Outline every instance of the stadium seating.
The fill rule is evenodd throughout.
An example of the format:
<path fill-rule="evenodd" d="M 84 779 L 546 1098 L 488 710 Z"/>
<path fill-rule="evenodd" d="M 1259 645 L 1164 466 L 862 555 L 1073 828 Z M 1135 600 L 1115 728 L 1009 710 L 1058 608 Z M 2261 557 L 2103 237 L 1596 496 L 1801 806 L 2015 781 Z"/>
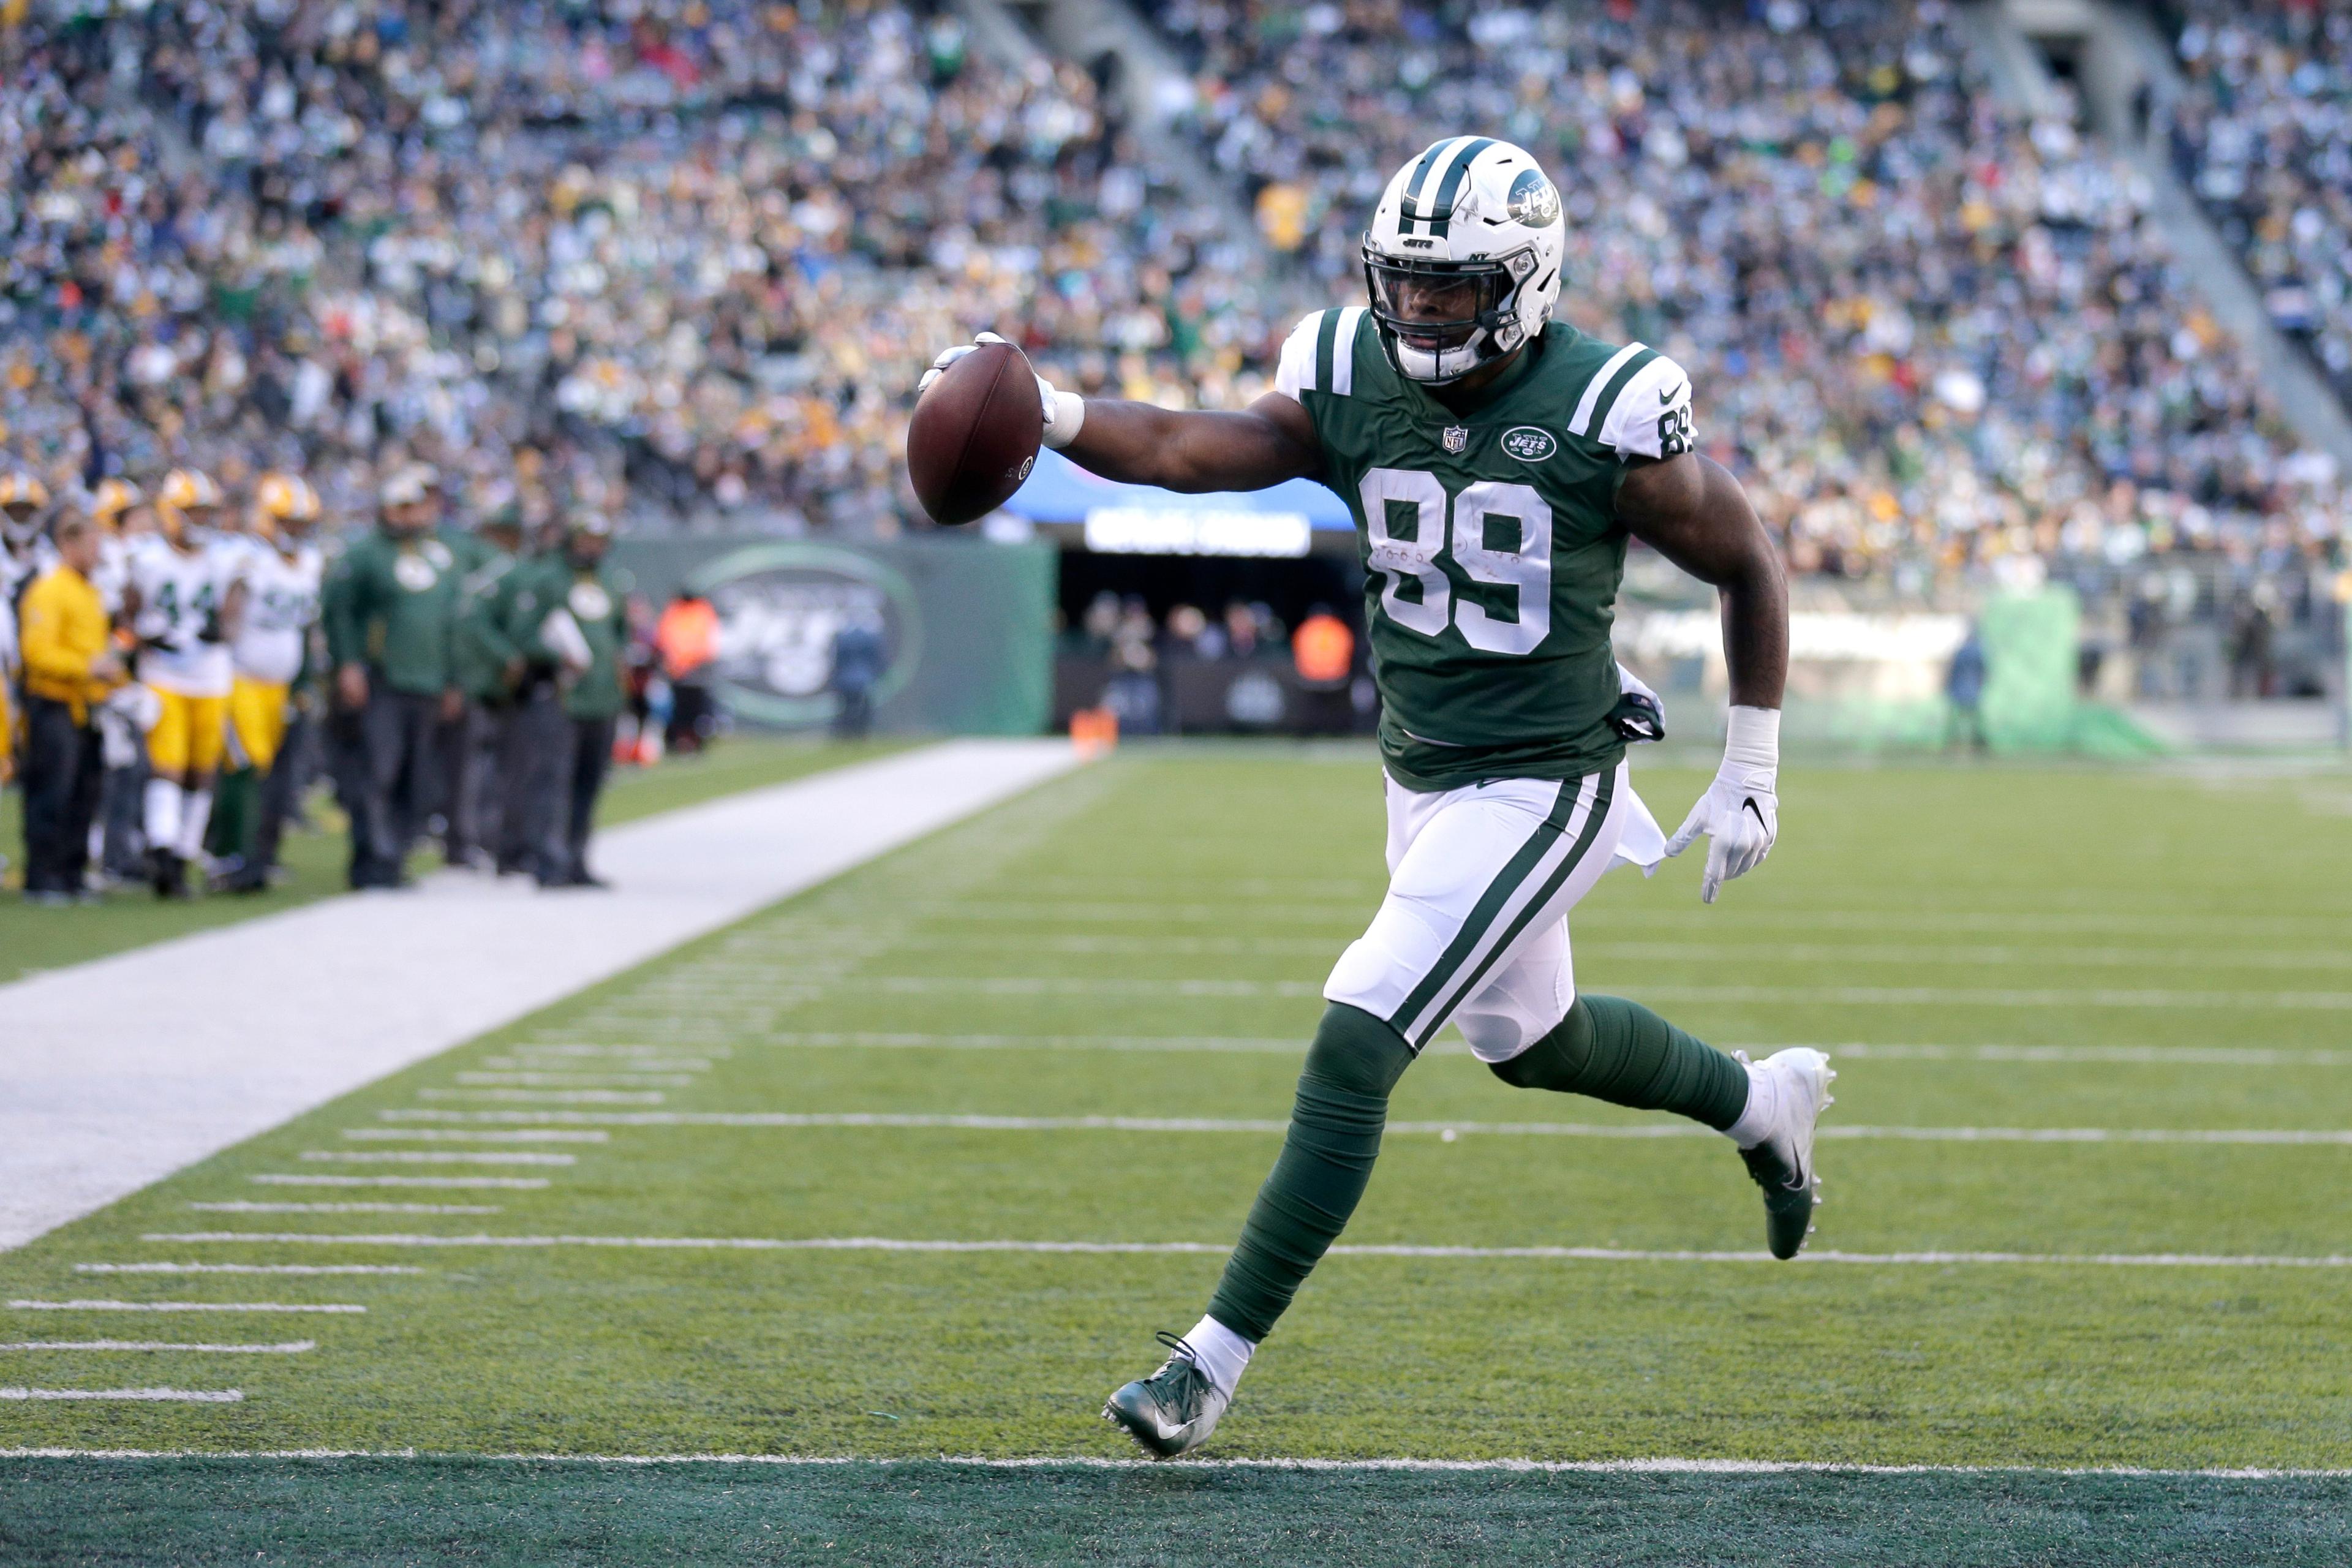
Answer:
<path fill-rule="evenodd" d="M 2140 184 L 2061 123 L 2016 124 L 1997 113 L 1942 5 L 1840 0 L 1809 5 L 1480 6 L 1360 0 L 1301 7 L 1232 0 L 1181 0 L 1153 9 L 1201 84 L 1192 128 L 1220 167 L 1252 184 L 1268 233 L 1295 247 L 1332 294 L 1354 289 L 1356 237 L 1388 174 L 1439 132 L 1469 126 L 1517 137 L 1554 171 L 1572 220 L 1567 307 L 1581 326 L 1664 346 L 1691 367 L 1700 390 L 1703 439 L 1742 471 L 1801 571 L 1921 580 L 1940 567 L 2026 552 L 2129 562 L 2154 549 L 2313 546 L 2332 534 L 2326 471 L 2301 464 L 2246 362 L 2172 274 Z"/>
<path fill-rule="evenodd" d="M 2336 492 L 2325 467 L 2300 460 L 2232 344 L 2173 278 L 2138 184 L 2062 125 L 2002 120 L 1936 4 L 1506 7 L 1183 0 L 1149 8 L 1198 69 L 1199 101 L 1185 128 L 1250 197 L 1287 271 L 1172 178 L 1185 145 L 1150 145 L 1111 121 L 1087 75 L 1066 65 L 1017 78 L 971 52 L 950 13 L 922 5 L 798 7 L 739 1 L 543 8 L 390 0 L 333 7 L 241 0 L 54 21 L 48 7 L 0 36 L 0 150 L 13 174 L 0 208 L 0 414 L 10 447 L 69 478 L 89 453 L 137 474 L 190 457 L 225 474 L 300 463 L 339 510 L 361 507 L 378 465 L 416 454 L 525 491 L 627 489 L 645 514 L 751 512 L 851 533 L 894 530 L 911 510 L 896 467 L 908 387 L 933 347 L 992 322 L 1075 385 L 1182 403 L 1245 401 L 1297 311 L 1355 295 L 1354 239 L 1386 174 L 1439 129 L 1489 127 L 1528 142 L 1560 178 L 1573 224 L 1568 310 L 1585 327 L 1657 342 L 1693 368 L 1709 448 L 1738 468 L 1801 571 L 1918 588 L 1941 573 L 2016 556 L 2127 563 L 2154 550 L 2294 557 L 2330 541 Z"/>
<path fill-rule="evenodd" d="M 2341 106 L 2352 80 L 2352 17 L 2340 7 L 2227 7 L 2202 4 L 2192 6 L 2177 43 L 2189 89 L 2175 106 L 2170 135 L 2175 164 L 2238 248 L 2277 326 L 2306 346 L 2339 392 L 2352 396 L 2352 127 Z"/>
<path fill-rule="evenodd" d="M 94 439 L 113 461 L 142 473 L 184 451 L 231 475 L 297 442 L 333 499 L 356 503 L 388 449 L 493 473 L 525 442 L 676 507 L 760 505 L 851 531 L 892 526 L 900 397 L 936 346 L 990 322 L 1101 353 L 1077 378 L 1160 396 L 1197 395 L 1166 349 L 1214 369 L 1256 349 L 1276 324 L 1250 313 L 1241 246 L 1222 239 L 1097 112 L 1092 82 L 1069 67 L 1019 80 L 971 56 L 952 16 L 899 5 L 804 9 L 739 3 L 595 8 L 402 4 L 299 7 L 252 1 L 0 31 L 0 65 L 26 89 L 0 105 L 0 145 L 15 175 L 0 216 L 5 248 L 10 442 L 69 470 Z"/>

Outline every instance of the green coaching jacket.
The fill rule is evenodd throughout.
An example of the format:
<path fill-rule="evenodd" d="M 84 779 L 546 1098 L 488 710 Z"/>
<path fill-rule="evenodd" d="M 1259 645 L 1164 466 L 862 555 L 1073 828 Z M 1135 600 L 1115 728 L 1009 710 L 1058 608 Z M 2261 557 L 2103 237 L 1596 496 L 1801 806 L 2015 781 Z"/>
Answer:
<path fill-rule="evenodd" d="M 404 693 L 438 695 L 454 684 L 459 577 L 452 552 L 436 538 L 398 539 L 378 528 L 354 542 L 329 577 L 323 595 L 322 615 L 331 662 L 337 667 L 355 663 L 367 666 L 382 684 Z"/>
<path fill-rule="evenodd" d="M 543 668 L 561 662 L 541 637 L 548 615 L 559 607 L 568 609 L 587 641 L 592 661 L 589 668 L 562 689 L 562 706 L 569 718 L 592 721 L 615 717 L 625 704 L 621 666 L 627 638 L 625 600 L 632 580 L 627 574 L 608 564 L 582 569 L 560 551 L 518 567 L 508 611 L 505 632 L 529 662 Z"/>

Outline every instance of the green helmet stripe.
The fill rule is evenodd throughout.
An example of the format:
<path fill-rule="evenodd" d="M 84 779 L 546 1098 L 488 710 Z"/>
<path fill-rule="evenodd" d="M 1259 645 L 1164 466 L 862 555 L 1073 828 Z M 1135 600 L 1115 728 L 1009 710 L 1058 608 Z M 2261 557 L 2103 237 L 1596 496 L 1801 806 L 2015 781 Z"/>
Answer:
<path fill-rule="evenodd" d="M 1433 143 L 1424 151 L 1400 201 L 1400 234 L 1410 233 L 1415 223 L 1423 221 L 1421 197 L 1426 193 L 1433 175 L 1446 151 L 1462 143 L 1465 138 L 1447 138 Z"/>
<path fill-rule="evenodd" d="M 1475 138 L 1457 153 L 1447 170 L 1433 202 L 1427 210 L 1431 236 L 1443 238 L 1448 236 L 1454 205 L 1471 164 L 1479 154 L 1495 144 L 1493 138 Z"/>

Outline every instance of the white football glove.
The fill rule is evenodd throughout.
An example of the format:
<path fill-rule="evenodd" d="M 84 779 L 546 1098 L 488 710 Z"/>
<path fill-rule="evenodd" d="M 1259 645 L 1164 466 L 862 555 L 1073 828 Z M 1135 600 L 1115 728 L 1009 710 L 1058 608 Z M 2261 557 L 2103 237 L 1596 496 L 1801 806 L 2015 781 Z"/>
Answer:
<path fill-rule="evenodd" d="M 1034 376 L 1040 394 L 1044 421 L 1043 444 L 1048 447 L 1059 450 L 1076 439 L 1085 417 L 1085 402 L 1079 395 L 1059 391 L 1041 374 Z M 990 331 L 981 331 L 972 343 L 951 348 L 938 355 L 918 383 L 918 395 L 929 389 L 949 366 L 983 344 L 1008 343 L 1008 340 Z"/>
<path fill-rule="evenodd" d="M 1704 833 L 1711 840 L 1701 889 L 1703 902 L 1712 904 L 1724 883 L 1757 868 L 1769 853 L 1777 836 L 1776 784 L 1780 711 L 1736 706 L 1730 709 L 1725 757 L 1716 778 L 1667 843 L 1664 853 L 1676 857 Z"/>

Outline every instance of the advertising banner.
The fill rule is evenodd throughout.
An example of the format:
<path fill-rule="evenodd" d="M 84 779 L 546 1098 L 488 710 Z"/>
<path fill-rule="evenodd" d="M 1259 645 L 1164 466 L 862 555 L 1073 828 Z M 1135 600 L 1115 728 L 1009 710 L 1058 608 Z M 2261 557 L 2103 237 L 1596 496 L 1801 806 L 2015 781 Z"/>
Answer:
<path fill-rule="evenodd" d="M 839 704 L 833 689 L 836 652 L 845 631 L 868 649 L 878 636 L 881 670 L 873 689 L 878 730 L 978 734 L 1026 734 L 1043 731 L 1052 713 L 1051 625 L 1056 588 L 1056 554 L 1044 543 L 1000 544 L 957 537 L 856 543 L 740 537 L 619 541 L 614 553 L 656 611 L 680 591 L 708 597 L 720 620 L 713 683 L 717 698 L 742 726 L 779 729 L 815 728 L 831 723 Z"/>

